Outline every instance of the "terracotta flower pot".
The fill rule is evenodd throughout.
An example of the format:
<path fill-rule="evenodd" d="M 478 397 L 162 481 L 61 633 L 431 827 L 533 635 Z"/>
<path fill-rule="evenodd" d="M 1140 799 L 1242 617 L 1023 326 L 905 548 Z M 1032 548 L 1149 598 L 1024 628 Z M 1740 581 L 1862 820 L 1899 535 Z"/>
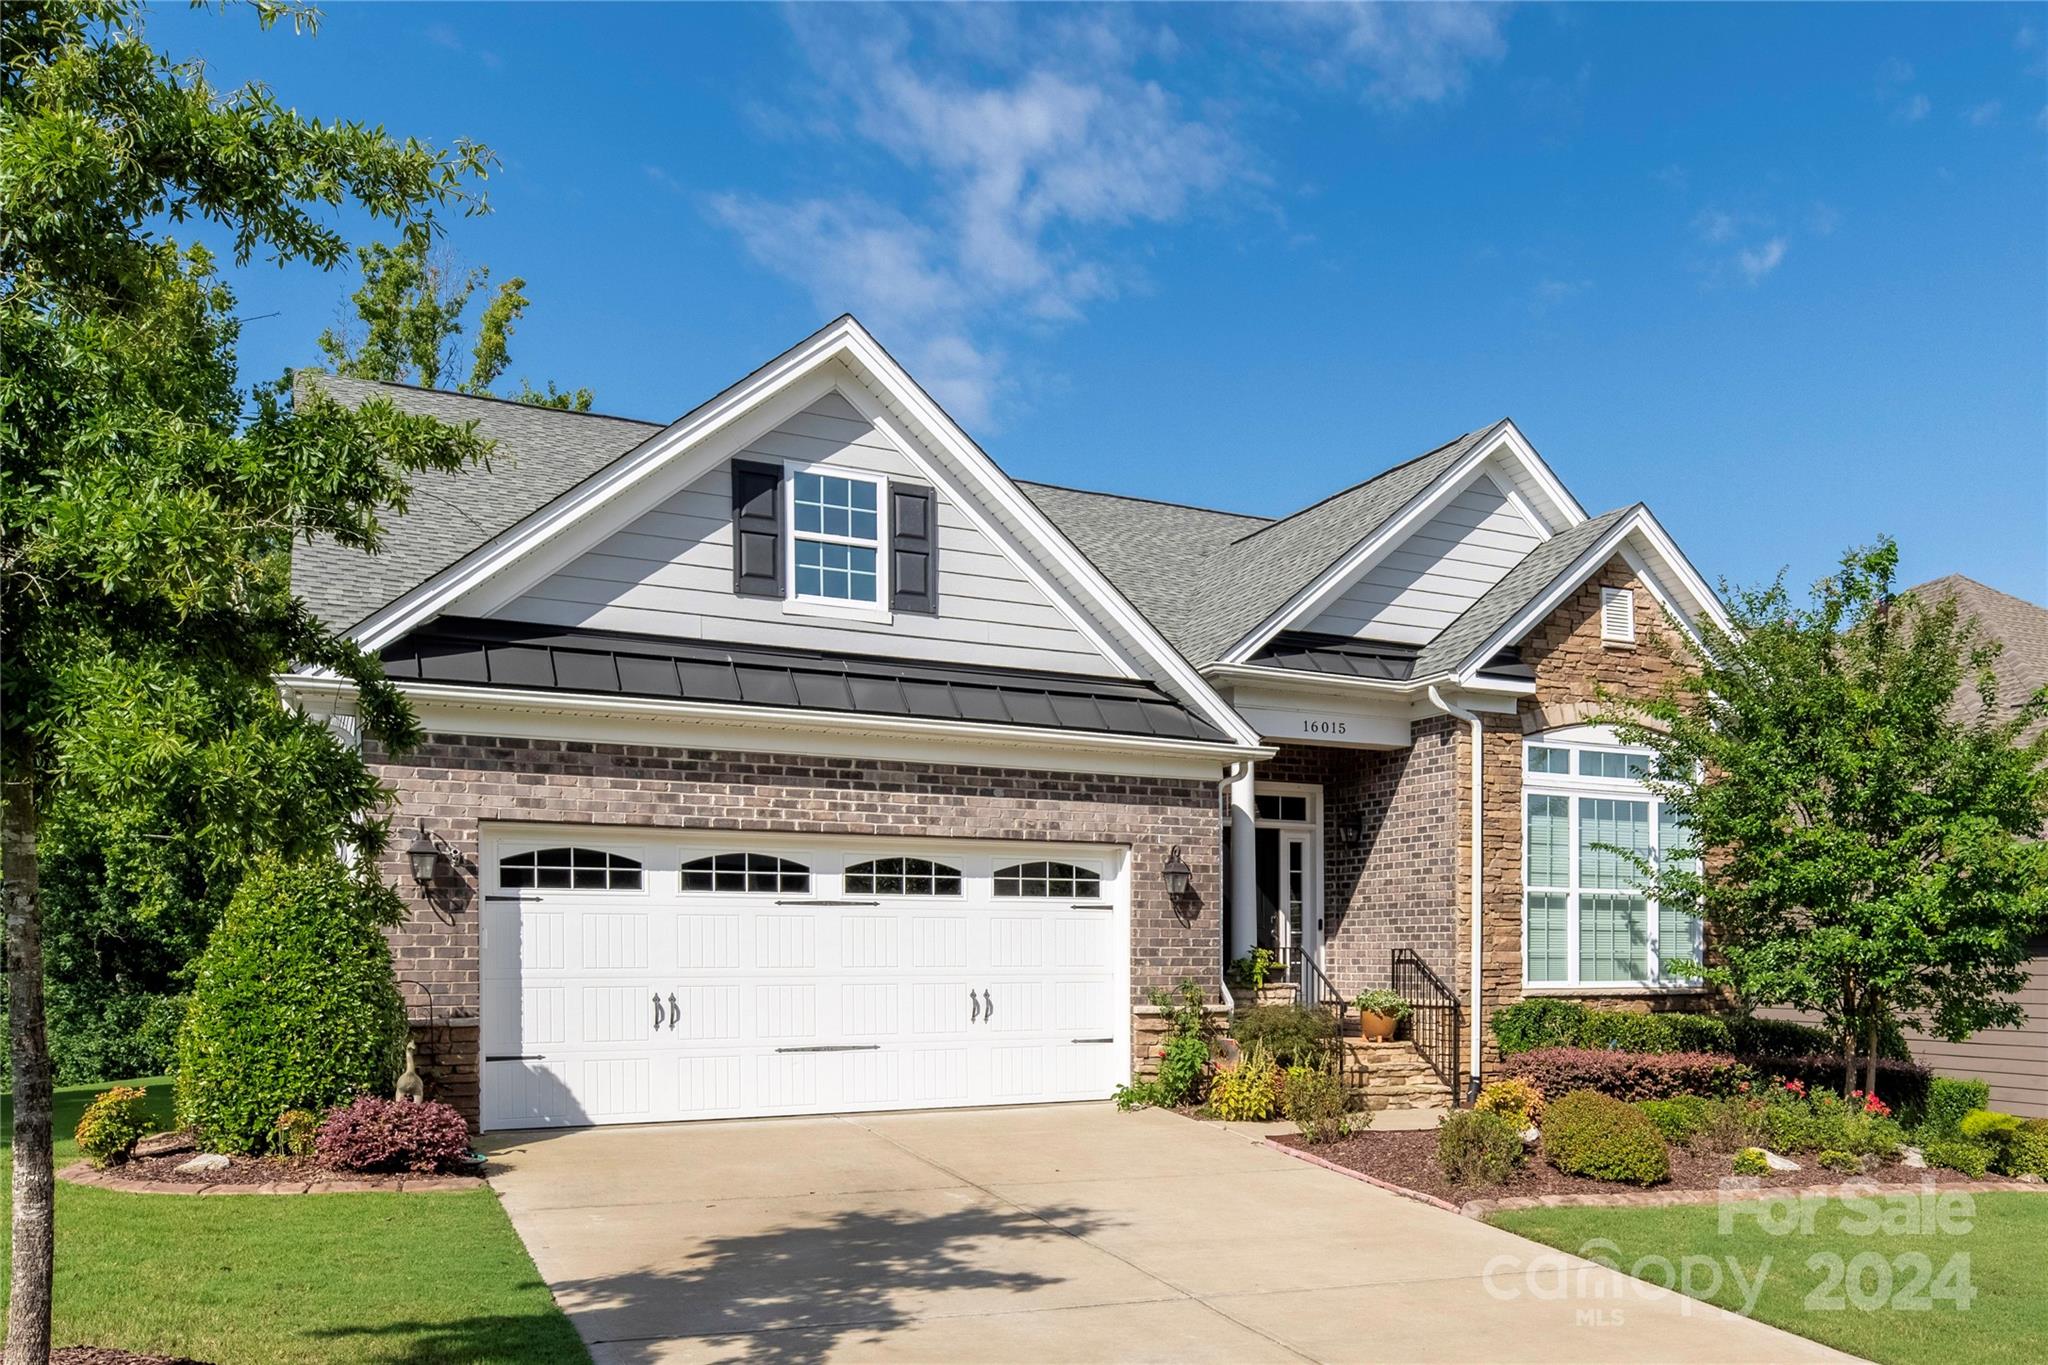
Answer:
<path fill-rule="evenodd" d="M 1398 1023 L 1397 1017 L 1362 1011 L 1360 1015 L 1362 1037 L 1368 1041 L 1388 1041 L 1393 1039 Z"/>

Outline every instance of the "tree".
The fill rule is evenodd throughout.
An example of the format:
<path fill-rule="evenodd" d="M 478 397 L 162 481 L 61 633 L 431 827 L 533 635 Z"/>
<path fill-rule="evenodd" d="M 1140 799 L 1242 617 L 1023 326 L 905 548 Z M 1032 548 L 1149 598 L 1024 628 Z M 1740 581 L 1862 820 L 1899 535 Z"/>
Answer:
<path fill-rule="evenodd" d="M 46 840 L 76 818 L 127 831 L 127 850 L 169 832 L 201 870 L 286 831 L 273 780 L 281 764 L 306 763 L 336 775 L 348 800 L 375 787 L 351 749 L 317 722 L 276 705 L 269 678 L 294 662 L 331 669 L 356 683 L 361 725 L 400 748 L 418 738 L 409 712 L 372 659 L 322 626 L 290 594 L 285 561 L 294 540 L 317 533 L 366 551 L 379 547 L 384 509 L 404 506 L 412 473 L 456 469 L 485 453 L 479 437 L 374 401 L 350 410 L 311 394 L 289 403 L 286 381 L 244 388 L 237 373 L 235 304 L 203 246 L 176 242 L 169 231 L 197 216 L 211 224 L 239 264 L 257 255 L 331 270 L 351 245 L 327 221 L 343 206 L 417 236 L 430 233 L 433 209 L 482 210 L 473 186 L 491 166 L 488 150 L 467 142 L 439 150 L 354 123 L 313 121 L 285 108 L 260 85 L 224 93 L 147 46 L 137 0 L 43 0 L 0 10 L 0 222 L 0 344 L 9 360 L 0 381 L 0 765 L 13 1125 L 12 1279 L 5 1356 L 8 1365 L 48 1358 L 53 1250 L 51 1080 L 44 1019 L 40 881 Z M 311 13 L 263 3 L 258 21 L 311 27 Z M 357 845 L 373 849 L 384 833 L 376 818 L 356 817 L 349 827 Z M 253 720 L 230 735 L 217 722 L 240 708 Z M 178 829 L 166 832 L 167 803 L 181 803 Z M 142 883 L 169 864 L 139 860 Z"/>
<path fill-rule="evenodd" d="M 451 380 L 458 391 L 487 396 L 510 364 L 510 337 L 530 304 L 523 276 L 503 281 L 480 311 L 467 379 L 455 380 L 471 297 L 490 280 L 489 266 L 459 269 L 444 248 L 435 248 L 424 231 L 405 234 L 397 245 L 369 244 L 357 252 L 364 283 L 350 296 L 355 322 L 322 332 L 317 344 L 336 374 L 436 388 Z M 543 392 L 522 379 L 514 401 L 586 412 L 593 398 L 590 390 L 559 391 L 551 380 Z"/>
<path fill-rule="evenodd" d="M 2048 923 L 2048 845 L 2038 838 L 2048 820 L 2048 733 L 2022 745 L 2022 733 L 2048 710 L 2048 687 L 2007 720 L 1997 719 L 1990 668 L 1999 646 L 1981 641 L 1950 600 L 1929 602 L 1892 593 L 1898 550 L 1890 540 L 1845 555 L 1838 573 L 1817 585 L 1810 606 L 1792 604 L 1782 582 L 1731 595 L 1732 632 L 1705 625 L 1702 647 L 1667 642 L 1681 665 L 1680 678 L 1652 702 L 1610 701 L 1625 741 L 1654 751 L 1650 786 L 1666 799 L 1697 853 L 1649 870 L 1660 898 L 1700 904 L 1713 948 L 1705 975 L 1751 1004 L 1789 1005 L 1816 1012 L 1844 1041 L 1844 1089 L 1852 1082 L 1858 1044 L 1866 1055 L 1864 1088 L 1874 1091 L 1879 1035 L 1898 1022 L 1958 1041 L 1977 1030 L 2020 1022 L 2021 1008 L 2008 997 L 2023 984 L 2028 939 Z"/>

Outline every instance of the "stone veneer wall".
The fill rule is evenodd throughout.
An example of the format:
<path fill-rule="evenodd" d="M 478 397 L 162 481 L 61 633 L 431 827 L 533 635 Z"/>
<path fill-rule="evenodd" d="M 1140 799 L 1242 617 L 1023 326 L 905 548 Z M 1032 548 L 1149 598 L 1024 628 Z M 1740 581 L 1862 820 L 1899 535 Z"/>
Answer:
<path fill-rule="evenodd" d="M 1535 671 L 1536 695 L 1520 701 L 1518 723 L 1488 715 L 1482 777 L 1484 821 L 1482 1010 L 1479 1021 L 1487 1057 L 1496 1057 L 1488 1027 L 1493 1010 L 1522 998 L 1523 738 L 1529 734 L 1590 721 L 1601 710 L 1596 689 L 1631 695 L 1652 695 L 1674 672 L 1674 664 L 1649 642 L 1668 630 L 1655 597 L 1621 558 L 1610 561 L 1521 642 L 1521 660 Z M 1469 870 L 1470 864 L 1469 731 L 1461 722 L 1456 731 L 1457 848 L 1456 901 L 1459 913 L 1457 989 L 1469 1001 Z M 1607 644 L 1599 636 L 1600 588 L 1633 588 L 1638 642 L 1630 647 Z M 1576 998 L 1608 1008 L 1642 1010 L 1698 1007 L 1700 1000 L 1694 993 L 1594 992 Z"/>
<path fill-rule="evenodd" d="M 1132 852 L 1131 975 L 1133 1003 L 1186 977 L 1214 983 L 1220 971 L 1220 830 L 1216 782 L 597 743 L 437 734 L 397 760 L 371 746 L 365 755 L 396 795 L 395 837 L 382 871 L 409 901 L 411 917 L 391 935 L 399 975 L 415 1020 L 435 1019 L 431 1038 L 422 1039 L 421 1072 L 475 1122 L 480 975 L 477 866 L 481 825 L 491 820 L 830 835 L 885 834 L 1129 846 Z M 429 898 L 415 886 L 403 863 L 404 832 L 420 823 L 451 846 L 454 866 Z M 1176 845 L 1193 871 L 1190 895 L 1178 906 L 1168 903 L 1156 871 Z"/>

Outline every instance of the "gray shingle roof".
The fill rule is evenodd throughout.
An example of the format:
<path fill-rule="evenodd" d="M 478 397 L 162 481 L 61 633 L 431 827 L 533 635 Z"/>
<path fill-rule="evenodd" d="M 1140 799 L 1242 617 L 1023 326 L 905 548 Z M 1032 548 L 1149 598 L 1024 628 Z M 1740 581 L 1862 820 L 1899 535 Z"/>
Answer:
<path fill-rule="evenodd" d="M 1217 659 L 1318 574 L 1381 527 L 1499 427 L 1497 422 L 1392 468 L 1287 517 L 1273 520 L 1029 484 L 1025 491 L 1119 589 L 1144 611 L 1186 657 L 1200 665 Z"/>
<path fill-rule="evenodd" d="M 1137 498 L 1026 482 L 1018 485 L 1095 566 L 1168 638 L 1178 643 L 1182 627 L 1181 615 L 1190 600 L 1189 588 L 1205 571 L 1206 557 L 1269 524 L 1269 518 L 1203 509 Z"/>
<path fill-rule="evenodd" d="M 1951 574 L 1908 590 L 1925 601 L 1954 598 L 1960 618 L 1976 620 L 1981 638 L 2000 642 L 2004 647 L 1992 666 L 1996 682 L 1996 717 L 2003 720 L 2013 715 L 2035 691 L 2048 683 L 2048 608 L 1992 588 L 1960 574 Z M 1969 680 L 1958 692 L 1956 707 L 1960 714 L 1975 716 L 1982 707 Z M 2022 739 L 2029 739 L 2043 728 L 2040 724 L 2030 726 Z"/>
<path fill-rule="evenodd" d="M 1412 675 L 1419 680 L 1456 670 L 1496 632 L 1548 589 L 1573 563 L 1634 508 L 1616 509 L 1573 526 L 1539 545 L 1418 653 Z"/>
<path fill-rule="evenodd" d="M 374 556 L 343 549 L 324 537 L 294 548 L 292 587 L 322 621 L 340 630 L 354 625 L 662 430 L 657 424 L 385 383 L 302 372 L 299 379 L 345 405 L 383 397 L 407 412 L 428 414 L 450 423 L 476 421 L 479 433 L 497 443 L 486 465 L 451 474 L 428 472 L 417 477 L 407 513 L 387 517 L 385 548 Z"/>

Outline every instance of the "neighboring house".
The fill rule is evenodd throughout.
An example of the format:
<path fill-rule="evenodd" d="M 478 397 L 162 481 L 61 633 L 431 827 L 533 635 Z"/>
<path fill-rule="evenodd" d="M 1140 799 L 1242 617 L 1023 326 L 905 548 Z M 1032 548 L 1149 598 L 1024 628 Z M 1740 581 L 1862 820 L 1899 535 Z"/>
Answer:
<path fill-rule="evenodd" d="M 347 379 L 309 379 L 341 402 L 376 398 L 478 427 L 498 444 L 487 469 L 424 478 L 378 557 L 303 546 L 293 583 L 315 612 L 381 656 L 418 711 L 427 741 L 406 756 L 367 752 L 398 803 L 390 873 L 415 907 L 393 940 L 436 1088 L 489 1128 L 1098 1098 L 1133 1073 L 1148 991 L 1193 977 L 1217 998 L 1226 959 L 1267 944 L 1315 998 L 1386 984 L 1398 953 L 1402 989 L 1426 998 L 1434 977 L 1463 1001 L 1462 1042 L 1431 1054 L 1455 1082 L 1478 1054 L 1471 1010 L 1543 993 L 1653 1008 L 1692 997 L 1664 963 L 1699 953 L 1697 922 L 1645 900 L 1612 844 L 1653 852 L 1667 833 L 1633 756 L 1591 724 L 1598 687 L 1641 692 L 1668 675 L 1651 636 L 1720 611 L 1710 590 L 1641 503 L 1590 517 L 1510 422 L 1486 425 L 1279 520 L 1012 481 L 852 318 L 841 318 L 666 427 Z M 348 729 L 352 695 L 337 678 L 299 672 L 285 692 Z M 423 885 L 407 871 L 410 840 L 432 869 Z M 1350 451 L 1295 455 L 1335 468 Z"/>
<path fill-rule="evenodd" d="M 1910 1032 L 1907 1037 L 1914 1056 L 1943 1075 L 1980 1077 L 1992 1083 L 1992 1107 L 2019 1114 L 2048 1117 L 2048 937 L 2044 937 L 2030 966 L 2030 983 L 2015 997 L 2027 1012 L 2027 1021 L 2017 1028 L 1984 1031 L 1959 1044 Z M 1910 590 L 1924 599 L 1954 598 L 1961 617 L 1976 619 L 1981 635 L 2004 645 L 1993 669 L 1997 683 L 1994 715 L 2006 720 L 2038 689 L 2048 685 L 2048 608 L 2005 594 L 1961 575 L 1949 575 Z M 1973 690 L 1958 698 L 1958 708 L 1975 715 L 1983 706 Z M 2026 739 L 2039 732 L 2039 725 L 2031 728 Z"/>

